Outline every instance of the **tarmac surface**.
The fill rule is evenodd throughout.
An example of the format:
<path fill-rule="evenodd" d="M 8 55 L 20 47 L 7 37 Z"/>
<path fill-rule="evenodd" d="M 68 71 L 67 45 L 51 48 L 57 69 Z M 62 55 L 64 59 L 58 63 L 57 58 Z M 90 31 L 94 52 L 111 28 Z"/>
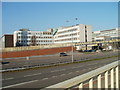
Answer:
<path fill-rule="evenodd" d="M 51 85 L 64 81 L 77 76 L 88 72 L 92 70 L 96 69 L 103 66 L 118 60 L 118 57 L 112 57 L 114 58 L 110 58 L 96 61 L 92 61 L 80 63 L 64 65 L 62 66 L 58 66 L 46 68 L 42 68 L 38 69 L 28 70 L 16 72 L 11 72 L 3 73 L 2 76 L 2 86 L 5 88 L 36 88 L 41 89 L 39 88 L 44 88 Z M 30 59 L 29 61 L 30 61 L 32 65 L 32 61 L 34 64 L 39 63 L 47 63 L 61 61 L 69 60 L 70 61 L 71 56 L 61 57 L 54 55 L 55 56 L 39 57 L 34 57 L 34 59 Z M 114 56 L 118 54 L 118 52 L 103 52 L 103 53 L 85 54 L 77 53 L 74 55 L 74 59 L 79 60 L 83 59 L 83 60 L 87 58 L 90 59 L 104 57 Z M 21 65 L 23 64 L 16 64 L 18 63 L 26 63 L 23 61 L 27 61 L 25 59 L 21 59 L 21 62 L 20 59 L 11 59 L 12 61 L 10 62 L 13 62 L 17 65 Z M 6 59 L 6 61 L 9 60 L 11 60 L 10 59 Z M 10 66 L 11 67 L 13 64 L 10 65 Z"/>

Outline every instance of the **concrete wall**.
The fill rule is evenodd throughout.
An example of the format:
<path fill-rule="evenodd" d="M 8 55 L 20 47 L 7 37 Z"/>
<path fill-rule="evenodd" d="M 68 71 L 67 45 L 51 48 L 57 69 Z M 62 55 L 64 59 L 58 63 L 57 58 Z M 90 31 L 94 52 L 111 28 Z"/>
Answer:
<path fill-rule="evenodd" d="M 34 50 L 23 51 L 9 52 L 3 52 L 1 57 L 0 55 L 0 59 L 2 56 L 2 58 L 6 58 L 19 57 L 33 56 L 40 55 L 46 55 L 58 53 L 62 52 L 66 52 L 71 51 L 72 48 L 70 47 L 64 47 L 60 48 L 54 48 L 48 49 Z M 76 50 L 76 48 L 73 49 Z"/>
<path fill-rule="evenodd" d="M 92 41 L 92 27 L 89 25 L 87 25 L 87 41 Z"/>
<path fill-rule="evenodd" d="M 84 24 L 80 24 L 79 27 L 80 33 L 79 34 L 79 38 L 80 42 L 85 42 L 85 25 Z"/>

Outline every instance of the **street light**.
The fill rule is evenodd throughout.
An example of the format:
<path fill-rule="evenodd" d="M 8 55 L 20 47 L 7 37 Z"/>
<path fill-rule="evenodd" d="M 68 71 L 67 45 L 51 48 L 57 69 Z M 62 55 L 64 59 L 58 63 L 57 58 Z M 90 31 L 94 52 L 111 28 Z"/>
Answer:
<path fill-rule="evenodd" d="M 73 53 L 73 29 L 72 32 L 72 62 L 74 62 Z"/>
<path fill-rule="evenodd" d="M 72 54 L 71 52 L 72 56 L 72 62 L 74 62 L 73 53 L 73 29 L 71 34 L 72 38 L 71 36 L 72 41 L 72 45 L 71 50 L 72 48 Z M 68 23 L 69 21 L 70 20 L 65 21 Z"/>
<path fill-rule="evenodd" d="M 73 51 L 73 29 L 72 31 L 72 35 L 71 33 L 72 38 L 71 36 L 72 42 L 72 64 L 74 62 L 74 58 Z M 70 21 L 67 20 L 66 22 L 68 23 Z M 78 18 L 75 18 L 75 20 L 78 20 Z M 76 23 L 76 25 L 77 25 L 77 24 Z"/>

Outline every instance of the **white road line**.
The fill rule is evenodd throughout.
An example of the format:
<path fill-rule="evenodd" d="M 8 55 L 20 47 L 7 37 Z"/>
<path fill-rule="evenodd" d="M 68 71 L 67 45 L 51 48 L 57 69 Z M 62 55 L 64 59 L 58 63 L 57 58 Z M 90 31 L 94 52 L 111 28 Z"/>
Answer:
<path fill-rule="evenodd" d="M 47 80 L 49 78 L 44 78 L 41 80 Z"/>
<path fill-rule="evenodd" d="M 50 72 L 57 72 L 66 70 L 67 69 L 62 69 L 60 70 L 55 70 Z"/>
<path fill-rule="evenodd" d="M 75 71 L 78 72 L 80 71 Z"/>
<path fill-rule="evenodd" d="M 39 80 L 33 80 L 31 81 L 25 82 L 17 84 L 6 86 L 2 88 L 8 88 L 17 86 L 30 83 L 37 82 Z"/>
<path fill-rule="evenodd" d="M 63 76 L 67 74 L 62 74 L 59 76 Z"/>
<path fill-rule="evenodd" d="M 56 78 L 58 76 L 52 76 L 52 78 Z"/>
<path fill-rule="evenodd" d="M 7 78 L 5 79 L 1 79 L 4 80 L 10 80 L 15 78 Z"/>
<path fill-rule="evenodd" d="M 72 69 L 73 69 L 77 67 L 72 67 Z"/>
<path fill-rule="evenodd" d="M 83 66 L 78 66 L 76 67 L 72 67 L 72 69 L 77 68 L 79 68 Z"/>
<path fill-rule="evenodd" d="M 67 70 L 65 69 L 61 69 L 61 71 Z"/>
<path fill-rule="evenodd" d="M 87 64 L 90 65 L 95 65 L 93 64 Z"/>
<path fill-rule="evenodd" d="M 53 72 L 58 72 L 58 70 L 53 70 L 55 71 L 50 71 Z"/>
<path fill-rule="evenodd" d="M 10 64 L 5 64 L 3 65 L 8 66 Z"/>
<path fill-rule="evenodd" d="M 26 75 L 23 77 L 35 76 L 36 75 L 40 75 L 42 73 L 38 73 L 36 74 Z"/>
<path fill-rule="evenodd" d="M 74 72 L 71 72 L 67 74 L 72 74 Z"/>
<path fill-rule="evenodd" d="M 91 69 L 93 68 L 89 68 L 87 69 Z"/>
<path fill-rule="evenodd" d="M 85 71 L 87 69 L 84 69 L 80 71 Z"/>

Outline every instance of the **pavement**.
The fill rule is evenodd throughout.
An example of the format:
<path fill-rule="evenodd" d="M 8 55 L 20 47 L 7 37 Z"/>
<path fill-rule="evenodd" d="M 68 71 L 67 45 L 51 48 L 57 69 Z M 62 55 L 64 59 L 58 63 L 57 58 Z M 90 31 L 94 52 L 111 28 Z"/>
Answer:
<path fill-rule="evenodd" d="M 111 58 L 95 61 L 85 62 L 81 63 L 71 64 L 60 66 L 46 68 L 30 70 L 16 72 L 12 72 L 4 73 L 2 75 L 2 86 L 5 88 L 37 88 L 38 90 L 42 88 L 44 88 L 51 85 L 64 81 L 77 76 L 85 73 L 98 68 L 110 63 L 111 63 L 118 60 L 118 57 L 113 57 L 115 58 Z M 103 53 L 91 56 L 87 55 L 85 55 L 85 57 L 90 58 L 94 56 L 94 57 L 98 57 L 98 56 L 100 57 L 105 55 L 106 57 L 106 55 L 110 56 L 114 54 L 116 55 L 116 53 L 108 52 L 110 53 L 105 53 L 103 54 Z M 51 58 L 55 58 L 56 62 L 58 59 L 58 58 L 53 57 Z"/>
<path fill-rule="evenodd" d="M 22 66 L 23 68 L 29 66 L 42 66 L 47 64 L 48 65 L 62 63 L 67 62 L 71 62 L 72 60 L 72 58 L 71 53 L 67 53 L 68 55 L 69 56 L 61 57 L 60 58 L 59 54 L 50 55 L 38 56 L 34 56 L 27 58 L 28 57 L 14 58 L 4 58 L 3 61 L 6 62 L 11 62 L 7 64 L 3 64 L 2 67 L 3 70 L 8 69 L 20 68 L 19 67 L 21 68 Z M 89 54 L 87 53 L 74 52 L 74 60 L 78 61 L 90 59 L 94 59 L 104 57 L 116 56 L 118 55 L 118 51 L 114 52 L 112 51 L 108 51 L 110 52 L 106 52 L 92 53 Z"/>

